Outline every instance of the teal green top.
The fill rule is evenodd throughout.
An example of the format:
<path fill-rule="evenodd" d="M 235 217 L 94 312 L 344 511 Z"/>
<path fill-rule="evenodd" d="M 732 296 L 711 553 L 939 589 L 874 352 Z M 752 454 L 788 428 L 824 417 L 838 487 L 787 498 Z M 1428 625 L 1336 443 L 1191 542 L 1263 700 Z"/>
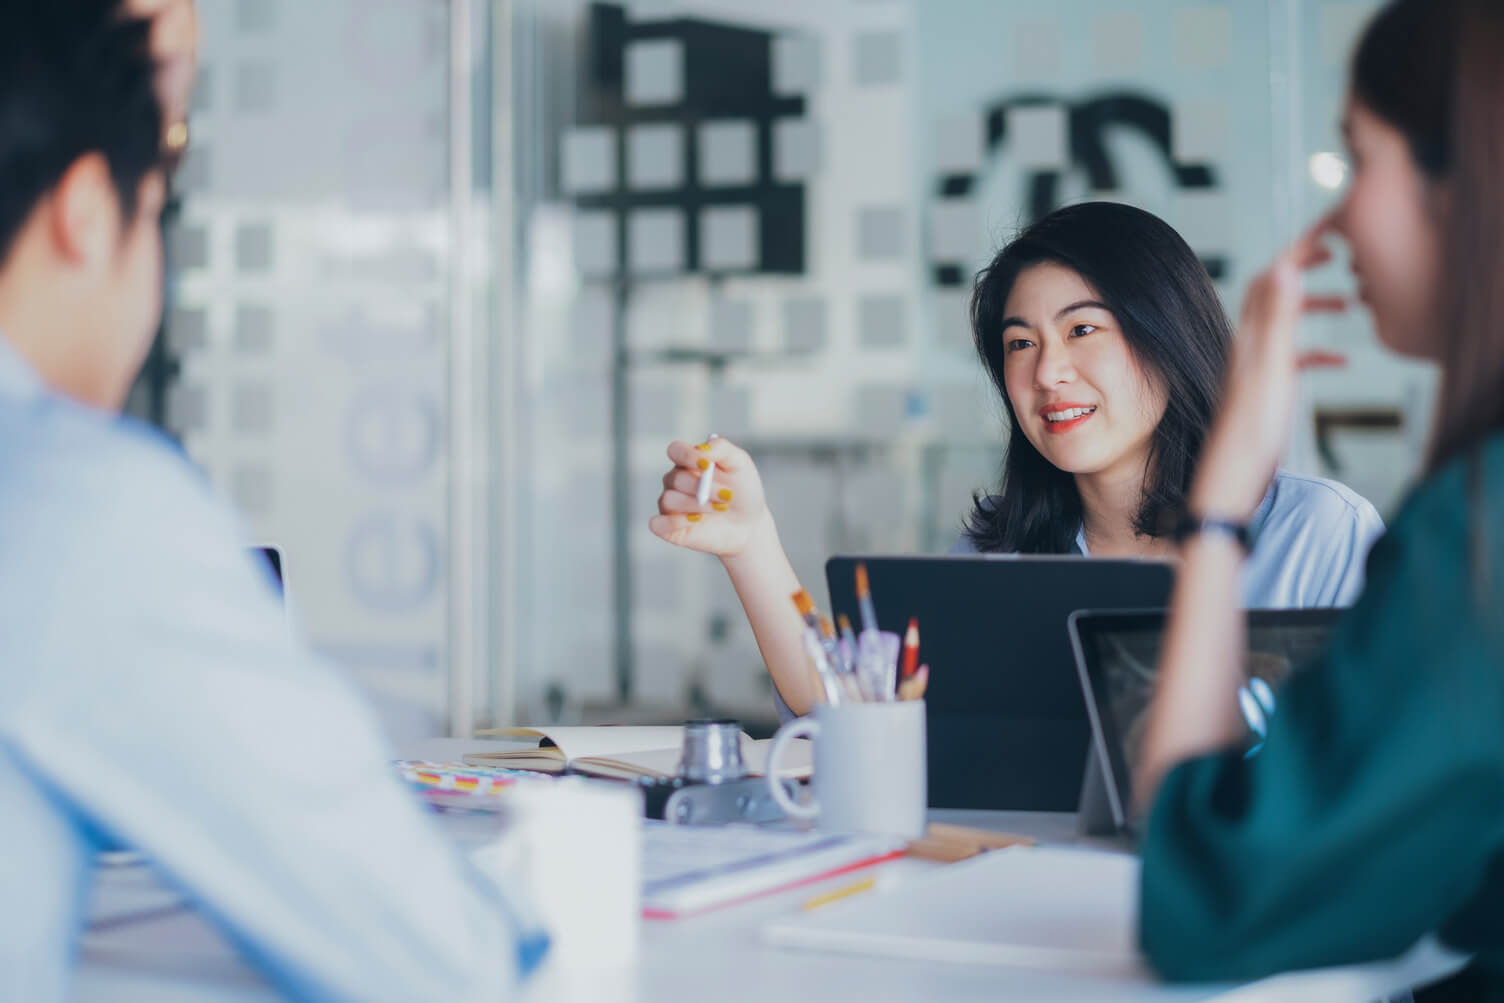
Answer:
<path fill-rule="evenodd" d="M 1398 955 L 1427 933 L 1467 954 L 1504 989 L 1504 436 L 1496 436 L 1485 446 L 1477 483 L 1480 512 L 1471 529 L 1467 461 L 1457 461 L 1420 485 L 1370 555 L 1365 592 L 1335 630 L 1325 657 L 1291 677 L 1261 753 L 1249 761 L 1232 751 L 1183 762 L 1168 775 L 1154 805 L 1142 843 L 1141 945 L 1150 963 L 1165 977 L 1178 980 L 1246 980 L 1285 970 L 1368 961 Z"/>

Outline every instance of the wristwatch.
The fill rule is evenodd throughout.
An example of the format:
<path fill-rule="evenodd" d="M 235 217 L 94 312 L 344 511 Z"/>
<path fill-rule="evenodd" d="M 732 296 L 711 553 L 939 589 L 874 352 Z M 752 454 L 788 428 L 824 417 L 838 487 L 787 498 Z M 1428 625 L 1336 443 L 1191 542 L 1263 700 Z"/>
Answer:
<path fill-rule="evenodd" d="M 1253 548 L 1254 539 L 1250 523 L 1229 519 L 1199 515 L 1185 511 L 1177 522 L 1174 531 L 1174 539 L 1177 544 L 1182 544 L 1194 536 L 1210 533 L 1231 536 L 1240 546 L 1245 554 L 1250 554 Z"/>

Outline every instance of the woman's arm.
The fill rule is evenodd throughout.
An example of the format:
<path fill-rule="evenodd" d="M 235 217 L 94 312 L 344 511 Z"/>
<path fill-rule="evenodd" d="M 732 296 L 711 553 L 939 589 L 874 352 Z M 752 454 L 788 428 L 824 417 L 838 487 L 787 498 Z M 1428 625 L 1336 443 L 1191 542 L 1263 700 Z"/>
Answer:
<path fill-rule="evenodd" d="M 1140 941 L 1151 964 L 1167 978 L 1193 980 L 1249 979 L 1291 969 L 1393 957 L 1427 932 L 1492 924 L 1500 813 L 1504 808 L 1504 756 L 1497 735 L 1504 708 L 1498 635 L 1488 625 L 1497 608 L 1482 611 L 1467 587 L 1468 534 L 1461 474 L 1435 478 L 1375 548 L 1364 595 L 1338 627 L 1321 662 L 1297 672 L 1280 693 L 1267 738 L 1253 760 L 1230 746 L 1240 730 L 1233 715 L 1245 642 L 1237 602 L 1238 544 L 1216 533 L 1192 540 L 1185 548 L 1145 744 L 1137 795 L 1150 809 L 1142 841 Z M 1250 289 L 1224 406 L 1205 452 L 1188 505 L 1196 515 L 1241 519 L 1251 513 L 1286 439 L 1297 365 L 1293 334 L 1302 309 L 1337 305 L 1304 298 L 1298 269 L 1323 260 L 1318 229 L 1280 258 Z"/>
<path fill-rule="evenodd" d="M 751 625 L 758 647 L 781 697 L 795 715 L 807 713 L 817 700 L 803 644 L 804 623 L 796 613 L 790 597 L 801 587 L 780 540 L 770 512 L 765 512 L 765 517 L 753 531 L 753 539 L 741 554 L 721 559 Z"/>
<path fill-rule="evenodd" d="M 804 625 L 790 598 L 801 586 L 782 546 L 755 464 L 746 452 L 722 437 L 694 446 L 675 441 L 668 447 L 668 456 L 675 465 L 664 477 L 664 490 L 659 500 L 660 514 L 651 520 L 650 527 L 657 536 L 676 545 L 716 555 L 721 559 L 751 625 L 758 647 L 781 697 L 795 714 L 805 714 L 817 700 L 803 646 Z M 703 467 L 714 467 L 711 500 L 702 506 L 695 497 Z"/>
<path fill-rule="evenodd" d="M 1393 957 L 1428 932 L 1490 928 L 1497 912 L 1496 865 L 1504 806 L 1504 746 L 1498 738 L 1504 707 L 1500 638 L 1488 622 L 1499 615 L 1497 598 L 1483 610 L 1467 571 L 1471 553 L 1462 470 L 1454 468 L 1425 485 L 1374 549 L 1365 594 L 1338 624 L 1320 661 L 1299 668 L 1281 689 L 1263 748 L 1250 760 L 1237 748 L 1183 762 L 1166 774 L 1143 833 L 1140 938 L 1152 966 L 1167 978 L 1206 981 L 1253 979 L 1280 971 Z M 1504 561 L 1504 547 L 1494 545 L 1488 561 Z"/>
<path fill-rule="evenodd" d="M 1229 537 L 1208 535 L 1188 541 L 1184 549 L 1171 604 L 1168 630 L 1163 650 L 1141 758 L 1140 775 L 1133 783 L 1141 814 L 1148 810 L 1166 773 L 1178 762 L 1232 744 L 1240 736 L 1237 691 L 1242 681 L 1241 653 L 1245 645 L 1245 623 L 1240 607 L 1240 578 L 1243 556 L 1239 543 Z"/>
<path fill-rule="evenodd" d="M 1194 516 L 1247 522 L 1261 500 L 1288 439 L 1294 402 L 1297 364 L 1295 329 L 1303 311 L 1313 309 L 1341 309 L 1345 304 L 1337 298 L 1306 298 L 1300 271 L 1330 259 L 1320 240 L 1329 224 L 1325 220 L 1282 255 L 1249 288 L 1231 365 L 1226 396 L 1199 466 L 1187 507 Z M 1141 808 L 1152 804 L 1162 778 L 1177 762 L 1229 745 L 1238 736 L 1236 691 L 1241 682 L 1244 623 L 1240 605 L 1241 546 L 1231 537 L 1216 532 L 1192 538 L 1184 547 L 1135 791 Z"/>

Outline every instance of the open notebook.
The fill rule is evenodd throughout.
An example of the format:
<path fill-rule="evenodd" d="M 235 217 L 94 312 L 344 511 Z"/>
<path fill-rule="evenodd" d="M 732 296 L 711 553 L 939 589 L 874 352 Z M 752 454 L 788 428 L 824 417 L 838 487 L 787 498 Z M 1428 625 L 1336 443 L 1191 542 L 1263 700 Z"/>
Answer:
<path fill-rule="evenodd" d="M 659 778 L 675 776 L 680 758 L 684 728 L 680 726 L 630 727 L 626 726 L 566 727 L 533 728 L 523 727 L 488 730 L 477 733 L 483 736 L 539 741 L 537 747 L 468 753 L 463 758 L 466 764 L 557 773 L 569 768 L 596 776 L 617 779 Z M 782 778 L 803 779 L 813 772 L 809 740 L 795 739 L 785 754 L 779 773 Z M 753 740 L 743 732 L 741 739 L 743 761 L 752 775 L 764 775 L 770 740 Z"/>

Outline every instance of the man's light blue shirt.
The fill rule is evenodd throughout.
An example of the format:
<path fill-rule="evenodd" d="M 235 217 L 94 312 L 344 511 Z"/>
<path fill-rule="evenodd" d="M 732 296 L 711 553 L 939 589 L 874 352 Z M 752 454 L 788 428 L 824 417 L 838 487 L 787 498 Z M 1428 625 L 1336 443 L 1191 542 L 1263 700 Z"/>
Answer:
<path fill-rule="evenodd" d="M 50 392 L 4 338 L 0 337 L 0 794 L 0 999 L 44 1003 L 65 998 L 98 848 L 123 845 L 137 849 L 287 995 L 300 999 L 497 1000 L 535 963 L 547 940 L 495 884 L 471 868 L 395 776 L 376 723 L 348 682 L 293 637 L 271 581 L 243 547 L 241 526 L 188 465 L 154 433 L 138 423 L 79 405 Z"/>

